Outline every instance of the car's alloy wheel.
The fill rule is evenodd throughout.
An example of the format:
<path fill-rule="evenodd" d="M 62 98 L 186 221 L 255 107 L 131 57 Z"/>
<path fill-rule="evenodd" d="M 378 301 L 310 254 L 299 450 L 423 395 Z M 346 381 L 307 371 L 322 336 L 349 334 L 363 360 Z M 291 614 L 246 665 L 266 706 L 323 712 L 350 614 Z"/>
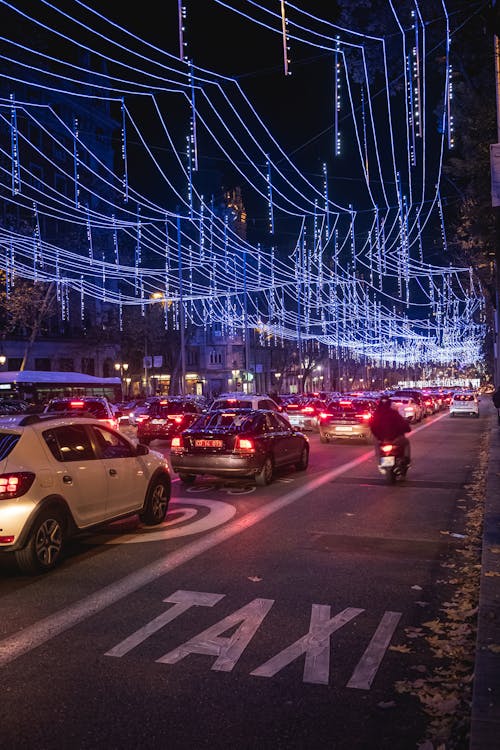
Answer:
<path fill-rule="evenodd" d="M 45 510 L 36 519 L 31 530 L 26 546 L 15 553 L 16 563 L 22 572 L 31 574 L 44 573 L 55 567 L 61 556 L 64 540 L 64 526 L 62 518 L 58 511 Z"/>
<path fill-rule="evenodd" d="M 274 469 L 273 461 L 270 456 L 266 456 L 266 457 L 260 471 L 256 473 L 255 480 L 257 485 L 261 486 L 265 486 L 271 483 L 273 477 Z"/>
<path fill-rule="evenodd" d="M 156 525 L 162 523 L 165 519 L 167 512 L 171 493 L 169 481 L 162 478 L 158 478 L 154 480 L 149 489 L 143 509 L 139 515 L 141 521 L 146 525 Z"/>

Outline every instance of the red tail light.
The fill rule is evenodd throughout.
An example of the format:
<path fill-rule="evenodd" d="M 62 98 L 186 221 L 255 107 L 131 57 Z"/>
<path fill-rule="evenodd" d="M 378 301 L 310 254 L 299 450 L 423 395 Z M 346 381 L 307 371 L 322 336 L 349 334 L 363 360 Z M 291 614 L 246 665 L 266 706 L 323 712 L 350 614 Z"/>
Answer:
<path fill-rule="evenodd" d="M 171 443 L 171 450 L 175 450 L 179 451 L 183 450 L 184 446 L 184 442 L 182 437 L 181 435 L 177 435 L 172 438 Z"/>
<path fill-rule="evenodd" d="M 235 451 L 242 453 L 255 453 L 255 446 L 254 441 L 250 438 L 237 436 L 235 444 Z"/>
<path fill-rule="evenodd" d="M 302 409 L 302 413 L 309 414 L 314 412 L 314 407 L 310 406 L 307 406 Z"/>
<path fill-rule="evenodd" d="M 85 402 L 83 401 L 71 401 L 70 403 L 70 407 L 73 408 L 82 408 L 85 406 Z"/>
<path fill-rule="evenodd" d="M 356 418 L 363 421 L 367 421 L 371 419 L 372 415 L 370 412 L 365 412 L 356 415 Z"/>
<path fill-rule="evenodd" d="M 389 454 L 393 451 L 394 447 L 392 444 L 386 444 L 381 446 L 381 451 L 384 453 Z"/>
<path fill-rule="evenodd" d="M 182 414 L 180 415 L 168 415 L 167 419 L 174 421 L 178 424 L 180 424 L 183 420 L 183 416 Z"/>
<path fill-rule="evenodd" d="M 10 499 L 20 497 L 26 493 L 30 488 L 35 478 L 35 474 L 30 472 L 17 472 L 10 474 L 0 474 L 0 501 L 4 499 Z"/>
<path fill-rule="evenodd" d="M 326 412 L 320 412 L 319 417 L 321 420 L 334 416 L 330 413 Z"/>

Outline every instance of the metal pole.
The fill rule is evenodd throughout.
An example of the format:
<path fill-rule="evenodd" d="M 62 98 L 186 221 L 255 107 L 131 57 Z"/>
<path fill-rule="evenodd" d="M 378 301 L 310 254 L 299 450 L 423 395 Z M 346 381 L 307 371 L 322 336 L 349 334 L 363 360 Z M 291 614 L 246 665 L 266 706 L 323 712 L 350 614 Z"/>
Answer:
<path fill-rule="evenodd" d="M 496 235 L 495 262 L 496 284 L 495 298 L 494 335 L 494 348 L 495 364 L 494 381 L 497 388 L 500 384 L 500 298 L 500 213 L 500 209 L 497 205 L 496 210 Z M 496 94 L 497 135 L 497 143 L 500 143 L 500 43 L 499 38 L 495 33 L 494 40 L 495 74 Z M 495 7 L 497 1 L 493 0 L 492 6 Z"/>

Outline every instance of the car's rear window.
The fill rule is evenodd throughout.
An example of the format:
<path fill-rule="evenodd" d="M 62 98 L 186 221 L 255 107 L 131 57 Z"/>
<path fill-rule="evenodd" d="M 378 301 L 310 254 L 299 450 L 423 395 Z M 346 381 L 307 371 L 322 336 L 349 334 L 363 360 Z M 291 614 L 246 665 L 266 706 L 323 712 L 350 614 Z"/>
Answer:
<path fill-rule="evenodd" d="M 231 399 L 224 399 L 218 400 L 213 404 L 212 409 L 224 409 L 228 408 L 232 409 L 241 408 L 250 408 L 251 406 L 248 400 L 242 400 L 235 398 L 234 399 L 230 398 Z"/>
<path fill-rule="evenodd" d="M 12 433 L 0 433 L 0 460 L 5 459 L 11 452 L 18 442 L 20 438 L 20 434 Z"/>
<path fill-rule="evenodd" d="M 77 399 L 64 401 L 54 401 L 49 404 L 48 411 L 63 412 L 69 412 L 73 411 L 77 413 L 82 413 L 84 412 L 93 416 L 98 419 L 104 419 L 108 417 L 108 413 L 103 403 L 95 401 L 85 401 Z"/>
<path fill-rule="evenodd" d="M 197 409 L 195 405 L 187 403 L 173 401 L 175 402 L 162 402 L 154 407 L 150 410 L 152 414 L 164 417 L 170 415 L 176 415 L 186 413 L 197 413 Z"/>
<path fill-rule="evenodd" d="M 241 431 L 245 431 L 254 429 L 257 423 L 257 418 L 255 414 L 250 414 L 247 412 L 239 412 L 235 413 L 231 410 L 226 411 L 210 412 L 203 415 L 192 424 L 192 429 L 197 430 L 212 430 L 224 431 L 228 430 Z"/>

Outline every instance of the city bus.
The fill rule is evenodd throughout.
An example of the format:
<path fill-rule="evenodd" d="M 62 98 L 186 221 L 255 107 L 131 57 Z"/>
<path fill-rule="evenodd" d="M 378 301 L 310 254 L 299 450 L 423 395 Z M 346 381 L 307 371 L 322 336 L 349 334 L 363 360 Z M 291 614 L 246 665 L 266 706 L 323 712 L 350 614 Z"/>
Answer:
<path fill-rule="evenodd" d="M 122 382 L 119 377 L 98 377 L 82 373 L 74 372 L 40 371 L 24 370 L 22 371 L 14 371 L 0 372 L 0 399 L 17 399 L 29 402 L 30 404 L 39 405 L 46 403 L 49 399 L 60 396 L 104 396 L 112 403 L 123 401 Z"/>

